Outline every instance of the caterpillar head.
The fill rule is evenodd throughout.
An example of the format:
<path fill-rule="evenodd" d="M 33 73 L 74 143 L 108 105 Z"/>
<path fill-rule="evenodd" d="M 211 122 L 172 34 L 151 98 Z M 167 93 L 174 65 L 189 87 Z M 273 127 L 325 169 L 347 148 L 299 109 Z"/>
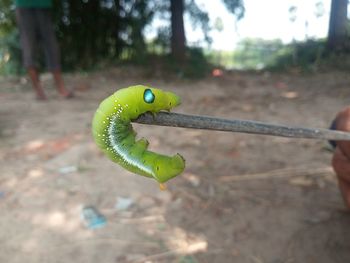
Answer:
<path fill-rule="evenodd" d="M 181 102 L 181 101 L 180 97 L 175 94 L 171 92 L 166 92 L 160 89 L 152 88 L 145 86 L 138 86 L 142 88 L 142 96 L 144 107 L 153 112 L 158 112 L 161 110 L 170 110 L 174 107 L 178 106 Z"/>

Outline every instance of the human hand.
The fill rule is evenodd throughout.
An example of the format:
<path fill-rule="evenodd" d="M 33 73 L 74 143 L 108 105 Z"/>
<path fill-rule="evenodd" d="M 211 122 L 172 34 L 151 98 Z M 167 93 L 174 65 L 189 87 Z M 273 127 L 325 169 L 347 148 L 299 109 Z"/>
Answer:
<path fill-rule="evenodd" d="M 342 194 L 346 206 L 350 209 L 350 141 L 337 141 L 336 146 L 337 144 L 332 160 L 332 165 L 335 172 L 336 172 L 340 190 Z M 335 120 L 336 128 L 338 130 L 346 131 L 350 131 L 350 107 L 348 107 L 338 113 Z"/>

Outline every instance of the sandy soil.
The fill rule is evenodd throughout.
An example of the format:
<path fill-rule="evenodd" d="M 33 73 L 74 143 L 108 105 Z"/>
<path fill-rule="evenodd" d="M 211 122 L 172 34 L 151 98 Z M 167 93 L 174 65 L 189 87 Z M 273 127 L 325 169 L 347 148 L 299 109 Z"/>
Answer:
<path fill-rule="evenodd" d="M 200 114 L 231 118 L 238 118 L 312 127 L 328 127 L 336 112 L 349 103 L 350 74 L 329 72 L 310 75 L 286 74 L 228 73 L 220 78 L 209 78 L 198 81 L 187 81 L 170 78 L 152 78 L 135 69 L 124 69 L 113 69 L 98 73 L 65 75 L 67 85 L 76 88 L 77 97 L 72 100 L 61 100 L 55 93 L 51 79 L 44 74 L 43 81 L 50 98 L 47 102 L 35 102 L 28 82 L 22 78 L 0 78 L 0 262 L 12 263 L 55 262 L 178 262 L 185 263 L 208 262 L 290 263 L 295 262 L 350 262 L 350 217 L 345 211 L 330 164 L 331 153 L 327 149 L 327 143 L 322 141 L 192 130 L 135 125 L 138 134 L 149 139 L 153 150 L 169 154 L 180 152 L 188 161 L 184 174 L 169 182 L 167 191 L 160 191 L 155 181 L 131 174 L 110 161 L 95 146 L 90 133 L 91 118 L 100 101 L 119 88 L 140 83 L 174 91 L 183 98 L 183 105 L 174 111 L 192 114 Z M 83 205 L 93 205 L 109 220 L 105 227 L 95 230 L 88 229 L 79 218 Z M 117 198 L 126 198 L 133 204 L 125 209 L 116 208 Z"/>

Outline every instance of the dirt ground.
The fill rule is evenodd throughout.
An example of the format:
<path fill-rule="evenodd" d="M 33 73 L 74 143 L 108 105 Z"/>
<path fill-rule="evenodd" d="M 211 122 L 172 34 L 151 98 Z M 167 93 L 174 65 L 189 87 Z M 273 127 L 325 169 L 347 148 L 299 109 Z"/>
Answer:
<path fill-rule="evenodd" d="M 53 262 L 102 263 L 129 262 L 167 262 L 190 263 L 204 262 L 283 263 L 306 262 L 311 263 L 350 262 L 350 218 L 344 207 L 330 163 L 331 154 L 325 141 L 298 139 L 138 125 L 134 126 L 139 135 L 149 139 L 151 149 L 168 154 L 181 153 L 186 159 L 186 171 L 168 183 L 168 190 L 161 192 L 155 181 L 129 173 L 106 158 L 94 144 L 90 130 L 92 117 L 100 101 L 119 88 L 137 84 L 144 84 L 173 91 L 182 97 L 184 103 L 174 112 L 256 120 L 284 124 L 327 128 L 338 110 L 349 104 L 350 90 L 350 77 L 349 73 L 329 72 L 306 75 L 296 74 L 246 73 L 230 72 L 218 78 L 209 77 L 198 82 L 173 78 L 152 78 L 135 69 L 123 68 L 88 74 L 64 75 L 67 85 L 76 89 L 76 98 L 69 100 L 59 99 L 54 90 L 51 78 L 44 74 L 43 82 L 50 98 L 47 102 L 35 102 L 30 85 L 24 78 L 0 78 L 0 262 L 12 263 Z M 108 220 L 103 228 L 91 230 L 81 222 L 81 208 L 86 205 L 94 205 Z M 129 203 L 122 208 L 120 201 L 123 197 Z"/>

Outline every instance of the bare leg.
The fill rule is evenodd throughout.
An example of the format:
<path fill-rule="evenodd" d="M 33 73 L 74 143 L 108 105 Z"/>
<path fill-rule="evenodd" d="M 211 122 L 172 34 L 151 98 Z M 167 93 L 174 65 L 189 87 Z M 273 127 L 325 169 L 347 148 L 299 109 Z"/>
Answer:
<path fill-rule="evenodd" d="M 46 100 L 47 98 L 44 92 L 40 82 L 38 71 L 33 67 L 29 67 L 28 70 L 28 74 L 32 82 L 33 88 L 36 93 L 36 95 L 37 99 L 42 100 Z"/>
<path fill-rule="evenodd" d="M 67 90 L 64 83 L 62 76 L 62 74 L 60 70 L 55 70 L 52 72 L 56 86 L 56 88 L 58 92 L 61 96 L 65 98 L 69 98 L 73 97 L 73 93 L 72 92 Z"/>

